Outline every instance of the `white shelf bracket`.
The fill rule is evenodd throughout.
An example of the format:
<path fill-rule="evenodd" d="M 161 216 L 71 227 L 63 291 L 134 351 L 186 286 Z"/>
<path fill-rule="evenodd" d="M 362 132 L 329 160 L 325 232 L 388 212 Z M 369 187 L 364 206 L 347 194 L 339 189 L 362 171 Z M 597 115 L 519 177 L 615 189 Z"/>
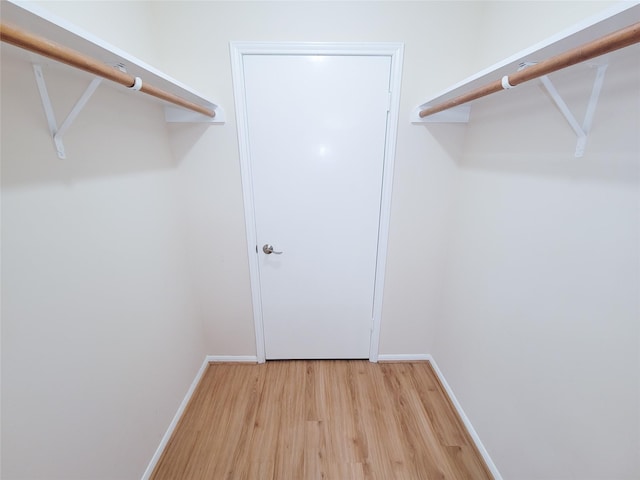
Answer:
<path fill-rule="evenodd" d="M 575 157 L 579 158 L 584 155 L 588 135 L 590 131 L 595 111 L 604 80 L 604 77 L 608 64 L 597 65 L 596 76 L 585 115 L 582 125 L 579 124 L 577 120 L 568 107 L 547 75 L 540 77 L 540 80 L 552 99 L 572 128 L 576 134 L 577 138 L 577 143 L 575 153 Z"/>
<path fill-rule="evenodd" d="M 34 72 L 43 107 L 48 124 L 50 133 L 54 142 L 57 154 L 60 159 L 65 159 L 66 155 L 62 138 L 65 133 L 91 97 L 102 81 L 102 77 L 95 77 L 85 91 L 78 100 L 60 127 L 58 128 L 55 116 L 46 85 L 41 66 L 38 64 L 33 64 Z"/>

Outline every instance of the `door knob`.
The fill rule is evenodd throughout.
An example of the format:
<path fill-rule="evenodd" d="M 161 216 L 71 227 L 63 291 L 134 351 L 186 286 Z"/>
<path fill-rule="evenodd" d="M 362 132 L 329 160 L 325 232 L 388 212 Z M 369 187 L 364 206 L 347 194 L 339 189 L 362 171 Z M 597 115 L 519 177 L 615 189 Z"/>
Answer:
<path fill-rule="evenodd" d="M 265 254 L 276 254 L 278 255 L 284 253 L 282 252 L 274 251 L 273 246 L 269 244 L 265 244 L 262 249 Z"/>

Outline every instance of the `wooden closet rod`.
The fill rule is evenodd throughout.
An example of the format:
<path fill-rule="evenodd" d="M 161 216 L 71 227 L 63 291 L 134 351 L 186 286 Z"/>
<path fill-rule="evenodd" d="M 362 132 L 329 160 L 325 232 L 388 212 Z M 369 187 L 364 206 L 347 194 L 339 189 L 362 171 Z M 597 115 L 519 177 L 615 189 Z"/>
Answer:
<path fill-rule="evenodd" d="M 608 53 L 640 42 L 640 22 L 634 24 L 595 40 L 552 57 L 546 60 L 528 67 L 513 74 L 480 87 L 452 99 L 420 111 L 419 116 L 422 118 L 497 92 L 506 89 L 514 87 L 525 82 Z"/>
<path fill-rule="evenodd" d="M 11 25 L 1 22 L 0 27 L 0 39 L 4 42 L 55 60 L 123 85 L 129 88 L 133 88 L 147 94 L 185 108 L 211 117 L 215 117 L 215 112 L 211 109 L 197 104 L 148 84 L 143 83 L 139 87 L 140 81 L 135 77 L 114 67 L 102 63 L 88 56 Z"/>

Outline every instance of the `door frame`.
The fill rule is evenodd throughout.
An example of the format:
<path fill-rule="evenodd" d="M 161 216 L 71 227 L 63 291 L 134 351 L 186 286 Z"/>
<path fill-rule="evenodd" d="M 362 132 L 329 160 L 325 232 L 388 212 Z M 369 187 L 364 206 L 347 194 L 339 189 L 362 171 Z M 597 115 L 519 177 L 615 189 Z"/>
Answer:
<path fill-rule="evenodd" d="M 404 44 L 399 42 L 387 43 L 319 43 L 295 42 L 230 42 L 230 50 L 237 125 L 240 163 L 245 216 L 247 243 L 256 343 L 256 354 L 259 364 L 266 361 L 256 228 L 249 140 L 248 119 L 246 106 L 245 83 L 243 60 L 243 55 L 329 55 L 352 56 L 386 56 L 391 58 L 390 89 L 390 101 L 386 132 L 377 251 L 369 361 L 378 362 L 378 355 L 381 323 L 383 294 L 388 243 L 395 151 L 399 113 L 401 80 Z"/>

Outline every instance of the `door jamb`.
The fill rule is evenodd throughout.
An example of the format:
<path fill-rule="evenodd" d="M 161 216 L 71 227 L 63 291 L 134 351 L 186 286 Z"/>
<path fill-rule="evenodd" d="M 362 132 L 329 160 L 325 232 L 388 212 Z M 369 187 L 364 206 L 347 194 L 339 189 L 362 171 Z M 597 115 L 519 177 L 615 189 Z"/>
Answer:
<path fill-rule="evenodd" d="M 249 266 L 256 340 L 256 355 L 259 363 L 264 363 L 266 359 L 257 249 L 257 234 L 256 229 L 246 104 L 245 100 L 243 55 L 332 55 L 355 56 L 391 56 L 390 93 L 390 102 L 387 122 L 378 239 L 369 359 L 372 363 L 378 361 L 384 282 L 385 276 L 391 204 L 391 199 L 400 99 L 400 92 L 404 44 L 399 42 L 371 43 L 244 42 L 230 42 L 230 46 L 237 126 L 246 229 Z"/>

